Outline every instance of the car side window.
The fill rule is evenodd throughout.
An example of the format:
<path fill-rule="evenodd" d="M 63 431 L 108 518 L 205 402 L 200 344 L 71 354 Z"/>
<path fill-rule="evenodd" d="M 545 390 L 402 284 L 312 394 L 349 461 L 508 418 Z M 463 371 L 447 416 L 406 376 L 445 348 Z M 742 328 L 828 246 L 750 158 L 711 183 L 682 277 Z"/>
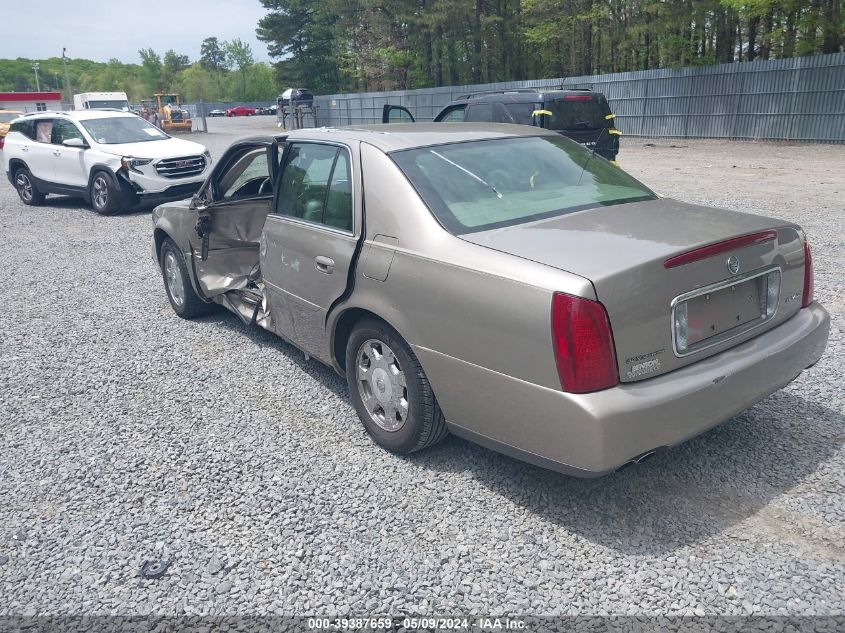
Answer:
<path fill-rule="evenodd" d="M 230 166 L 220 177 L 218 183 L 219 200 L 232 200 L 271 194 L 272 190 L 269 181 L 270 175 L 266 147 L 263 146 L 251 149 L 234 158 Z"/>
<path fill-rule="evenodd" d="M 467 107 L 464 120 L 467 122 L 490 122 L 492 118 L 492 103 L 481 103 L 479 104 L 474 104 Z"/>
<path fill-rule="evenodd" d="M 328 188 L 323 221 L 326 225 L 352 232 L 352 199 L 351 176 L 348 156 L 345 151 L 339 149 Z"/>
<path fill-rule="evenodd" d="M 352 231 L 352 193 L 349 155 L 346 150 L 337 146 L 312 143 L 292 143 L 286 153 L 287 157 L 281 179 L 279 195 L 275 212 L 280 215 L 296 217 L 348 231 Z"/>
<path fill-rule="evenodd" d="M 497 102 L 492 104 L 492 116 L 491 121 L 497 123 L 514 123 L 514 121 L 503 103 Z"/>
<path fill-rule="evenodd" d="M 445 113 L 437 122 L 463 122 L 465 114 L 465 106 L 456 106 Z"/>
<path fill-rule="evenodd" d="M 388 115 L 389 119 L 388 120 L 389 123 L 406 123 L 413 122 L 413 118 L 411 116 L 406 110 L 397 108 L 393 108 L 389 110 Z"/>
<path fill-rule="evenodd" d="M 30 120 L 23 120 L 13 123 L 10 128 L 10 131 L 20 133 L 31 140 L 35 140 L 35 130 L 34 121 Z"/>
<path fill-rule="evenodd" d="M 77 127 L 72 122 L 63 120 L 56 120 L 52 126 L 51 141 L 54 144 L 61 145 L 64 141 L 76 138 L 76 139 L 85 140 Z"/>
<path fill-rule="evenodd" d="M 47 143 L 51 143 L 53 122 L 53 119 L 39 119 L 35 121 L 35 140 L 38 142 Z"/>

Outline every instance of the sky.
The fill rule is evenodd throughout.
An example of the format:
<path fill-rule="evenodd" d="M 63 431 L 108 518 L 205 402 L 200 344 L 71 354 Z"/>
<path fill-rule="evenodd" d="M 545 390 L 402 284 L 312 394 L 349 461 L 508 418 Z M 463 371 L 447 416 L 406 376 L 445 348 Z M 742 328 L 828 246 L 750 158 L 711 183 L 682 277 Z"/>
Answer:
<path fill-rule="evenodd" d="M 269 61 L 266 45 L 258 41 L 255 32 L 258 21 L 266 12 L 259 0 L 140 0 L 37 0 L 16 2 L 16 10 L 2 10 L 4 24 L 0 38 L 0 58 L 24 58 L 39 59 L 62 56 L 62 47 L 66 47 L 68 57 L 107 62 L 112 57 L 128 63 L 140 63 L 138 49 L 151 47 L 161 55 L 170 48 L 194 61 L 199 58 L 201 42 L 206 37 L 215 36 L 222 40 L 239 38 L 250 44 L 256 61 Z"/>

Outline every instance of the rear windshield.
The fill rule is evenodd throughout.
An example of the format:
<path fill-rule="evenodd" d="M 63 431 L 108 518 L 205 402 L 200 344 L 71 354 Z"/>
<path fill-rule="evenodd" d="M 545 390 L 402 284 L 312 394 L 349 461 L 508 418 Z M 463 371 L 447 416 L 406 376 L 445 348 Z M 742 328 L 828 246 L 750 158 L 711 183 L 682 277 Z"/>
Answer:
<path fill-rule="evenodd" d="M 553 113 L 545 125 L 549 129 L 565 131 L 590 130 L 597 130 L 605 127 L 606 123 L 605 115 L 610 112 L 604 103 L 591 97 L 587 100 L 579 94 L 568 98 L 563 98 L 547 101 L 543 107 Z"/>
<path fill-rule="evenodd" d="M 83 120 L 81 124 L 98 144 L 120 144 L 163 140 L 169 138 L 165 133 L 137 116 L 118 117 Z"/>
<path fill-rule="evenodd" d="M 390 155 L 408 178 L 441 224 L 454 234 L 470 233 L 562 215 L 592 207 L 655 199 L 654 193 L 623 171 L 569 139 L 558 136 L 541 136 L 466 142 L 399 151 Z"/>

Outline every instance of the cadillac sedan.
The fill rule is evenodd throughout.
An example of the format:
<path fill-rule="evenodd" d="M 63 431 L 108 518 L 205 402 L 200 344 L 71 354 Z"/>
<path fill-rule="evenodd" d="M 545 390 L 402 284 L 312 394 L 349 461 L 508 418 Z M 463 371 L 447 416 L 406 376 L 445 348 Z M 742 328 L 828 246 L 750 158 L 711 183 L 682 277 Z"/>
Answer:
<path fill-rule="evenodd" d="M 378 444 L 395 453 L 410 453 L 435 444 L 450 432 L 521 459 L 580 476 L 596 476 L 642 460 L 719 424 L 789 383 L 822 356 L 828 336 L 829 314 L 814 300 L 811 249 L 801 228 L 782 220 L 667 200 L 605 160 L 552 131 L 517 125 L 440 123 L 304 130 L 236 142 L 223 156 L 193 200 L 159 206 L 154 212 L 154 255 L 161 268 L 168 300 L 179 317 L 197 317 L 218 303 L 248 323 L 270 330 L 346 377 L 352 402 L 366 430 Z"/>

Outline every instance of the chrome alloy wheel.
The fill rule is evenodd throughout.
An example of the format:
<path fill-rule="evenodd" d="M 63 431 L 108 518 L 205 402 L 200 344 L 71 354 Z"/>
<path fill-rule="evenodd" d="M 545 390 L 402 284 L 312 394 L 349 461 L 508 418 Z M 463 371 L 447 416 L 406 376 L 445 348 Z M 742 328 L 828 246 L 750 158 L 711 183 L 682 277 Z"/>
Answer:
<path fill-rule="evenodd" d="M 104 176 L 100 175 L 94 179 L 92 188 L 93 192 L 92 198 L 94 206 L 98 209 L 104 209 L 108 203 L 108 184 Z"/>
<path fill-rule="evenodd" d="M 394 433 L 403 427 L 409 415 L 409 401 L 405 375 L 392 349 L 382 341 L 370 338 L 359 347 L 356 357 L 358 390 L 365 407 L 372 421 L 381 428 Z"/>
<path fill-rule="evenodd" d="M 22 199 L 27 203 L 32 201 L 34 193 L 32 184 L 27 174 L 25 173 L 20 173 L 16 176 L 15 183 L 17 188 Z"/>
<path fill-rule="evenodd" d="M 164 259 L 164 276 L 170 296 L 175 304 L 180 307 L 184 305 L 185 299 L 185 292 L 179 264 L 176 258 L 176 254 L 171 250 L 167 250 Z"/>

